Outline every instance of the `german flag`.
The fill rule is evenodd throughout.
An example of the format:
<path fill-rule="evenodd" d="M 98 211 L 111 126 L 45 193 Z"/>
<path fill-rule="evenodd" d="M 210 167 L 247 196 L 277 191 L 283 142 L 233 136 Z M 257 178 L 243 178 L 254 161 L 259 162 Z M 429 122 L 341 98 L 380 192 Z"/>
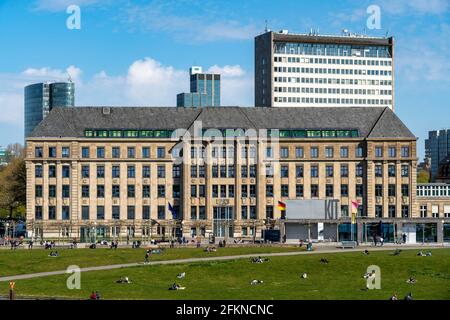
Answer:
<path fill-rule="evenodd" d="M 278 209 L 281 211 L 286 211 L 286 204 L 280 201 L 278 201 Z"/>

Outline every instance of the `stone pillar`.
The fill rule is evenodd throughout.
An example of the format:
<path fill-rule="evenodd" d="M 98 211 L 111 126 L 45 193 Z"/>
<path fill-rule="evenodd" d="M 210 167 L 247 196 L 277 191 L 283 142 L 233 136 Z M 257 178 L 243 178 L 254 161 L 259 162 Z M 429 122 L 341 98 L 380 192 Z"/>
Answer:
<path fill-rule="evenodd" d="M 443 243 L 444 238 L 443 227 L 443 220 L 440 220 L 440 218 L 437 222 L 437 242 L 439 243 Z"/>

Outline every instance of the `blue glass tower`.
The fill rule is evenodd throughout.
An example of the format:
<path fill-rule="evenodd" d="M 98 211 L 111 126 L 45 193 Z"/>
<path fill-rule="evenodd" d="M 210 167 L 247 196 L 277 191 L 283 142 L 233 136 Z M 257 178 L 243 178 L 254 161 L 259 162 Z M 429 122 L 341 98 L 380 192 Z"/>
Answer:
<path fill-rule="evenodd" d="M 429 137 L 425 141 L 425 157 L 430 159 L 431 167 L 431 172 L 432 182 L 435 179 L 438 172 L 440 162 L 450 155 L 450 129 L 443 129 L 441 130 L 437 130 L 429 131 Z"/>
<path fill-rule="evenodd" d="M 44 83 L 37 83 L 25 87 L 24 92 L 24 104 L 25 108 L 24 119 L 25 130 L 24 132 L 25 138 L 28 137 L 33 130 L 46 116 L 53 107 L 67 107 L 74 106 L 75 102 L 75 84 L 71 82 L 58 82 L 52 83 L 46 82 Z"/>
<path fill-rule="evenodd" d="M 201 67 L 190 67 L 190 93 L 181 93 L 177 95 L 177 107 L 220 107 L 220 97 L 221 93 L 220 84 L 220 74 L 202 73 Z"/>

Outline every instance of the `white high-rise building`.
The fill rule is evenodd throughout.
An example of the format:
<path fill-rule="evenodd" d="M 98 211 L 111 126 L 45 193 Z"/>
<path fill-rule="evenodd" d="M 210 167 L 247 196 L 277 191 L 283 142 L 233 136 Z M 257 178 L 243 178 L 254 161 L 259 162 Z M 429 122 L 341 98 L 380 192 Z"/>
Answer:
<path fill-rule="evenodd" d="M 393 38 L 378 38 L 359 35 L 353 35 L 347 32 L 341 36 L 319 35 L 315 33 L 307 34 L 292 34 L 285 30 L 278 32 L 265 32 L 255 38 L 255 107 L 275 107 L 316 106 L 320 107 L 333 106 L 338 107 L 359 106 L 379 106 L 394 109 L 394 81 Z"/>

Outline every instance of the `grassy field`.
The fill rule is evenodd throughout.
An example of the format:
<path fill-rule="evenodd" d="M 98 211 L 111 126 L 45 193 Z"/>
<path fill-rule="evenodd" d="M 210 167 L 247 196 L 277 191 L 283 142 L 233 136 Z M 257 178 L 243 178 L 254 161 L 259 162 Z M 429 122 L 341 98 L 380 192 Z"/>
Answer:
<path fill-rule="evenodd" d="M 145 249 L 122 249 L 112 250 L 104 248 L 95 250 L 89 249 L 57 249 L 60 256 L 56 258 L 52 257 L 47 257 L 51 250 L 38 249 L 0 250 L 0 277 L 21 274 L 33 273 L 47 271 L 64 270 L 70 265 L 77 265 L 83 267 L 139 262 L 143 262 L 145 253 Z M 301 248 L 289 247 L 227 247 L 225 248 L 219 248 L 217 252 L 205 253 L 203 249 L 191 248 L 183 248 L 165 249 L 163 253 L 152 255 L 151 260 L 168 260 L 190 258 L 195 258 L 256 253 L 287 252 L 298 251 Z"/>
<path fill-rule="evenodd" d="M 367 257 L 360 252 L 303 255 L 280 257 L 271 257 L 269 262 L 258 264 L 251 263 L 248 259 L 184 264 L 147 266 L 82 273 L 80 290 L 67 290 L 66 285 L 67 276 L 56 276 L 16 281 L 17 295 L 66 297 L 86 299 L 92 290 L 98 290 L 104 299 L 376 299 L 387 300 L 395 291 L 401 300 L 408 292 L 412 292 L 414 299 L 450 299 L 450 249 L 432 249 L 432 257 L 419 257 L 416 250 L 405 250 L 398 256 L 391 255 L 392 250 L 372 252 Z M 369 265 L 378 265 L 381 269 L 381 290 L 364 290 L 366 283 L 362 276 Z M 186 290 L 171 291 L 167 289 L 174 281 L 186 287 Z M 134 282 L 131 284 L 118 284 L 114 282 L 122 276 L 127 276 Z M 7 295 L 8 283 L 0 283 L 0 294 Z M 417 284 L 407 284 L 406 281 L 411 275 L 417 279 Z M 176 275 L 181 272 L 186 272 L 186 280 L 177 280 Z M 249 285 L 252 279 L 264 280 L 262 285 Z M 318 261 L 324 256 L 329 260 L 329 264 L 322 264 Z M 308 279 L 299 278 L 302 272 L 308 272 Z"/>

